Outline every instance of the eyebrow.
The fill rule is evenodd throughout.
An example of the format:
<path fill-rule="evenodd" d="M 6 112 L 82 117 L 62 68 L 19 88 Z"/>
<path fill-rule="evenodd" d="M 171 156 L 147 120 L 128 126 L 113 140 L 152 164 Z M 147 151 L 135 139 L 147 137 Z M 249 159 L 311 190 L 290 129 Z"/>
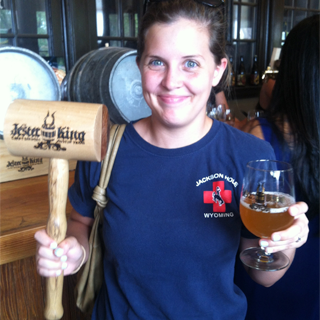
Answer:
<path fill-rule="evenodd" d="M 196 53 L 195 55 L 191 55 L 183 56 L 182 58 L 186 59 L 195 58 L 199 58 L 203 59 L 203 56 L 199 54 L 197 55 Z"/>
<path fill-rule="evenodd" d="M 191 55 L 183 56 L 182 59 L 190 59 L 199 58 L 204 59 L 202 55 L 198 54 L 198 56 L 196 53 L 195 55 Z M 146 57 L 151 58 L 162 60 L 163 58 L 163 57 L 156 55 L 148 55 L 147 53 Z"/>

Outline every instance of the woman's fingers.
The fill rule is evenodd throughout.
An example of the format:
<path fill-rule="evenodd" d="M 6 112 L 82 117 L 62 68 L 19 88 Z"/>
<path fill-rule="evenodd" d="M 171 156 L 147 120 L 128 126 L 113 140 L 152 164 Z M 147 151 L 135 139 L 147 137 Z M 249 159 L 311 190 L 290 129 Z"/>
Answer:
<path fill-rule="evenodd" d="M 58 258 L 59 258 L 62 263 L 61 267 L 64 272 L 66 275 L 72 273 L 76 268 L 77 267 L 79 258 L 81 261 L 81 258 L 83 254 L 81 247 L 78 241 L 73 237 L 69 237 L 62 241 L 59 245 L 59 247 L 54 250 L 53 249 L 53 254 Z"/>
<path fill-rule="evenodd" d="M 280 241 L 284 241 L 286 240 L 290 242 L 294 242 L 298 240 L 298 238 L 302 238 L 305 237 L 307 238 L 309 231 L 308 222 L 308 218 L 302 216 L 295 220 L 292 226 L 285 230 L 280 232 L 276 232 L 272 234 L 271 240 L 275 242 L 276 243 Z"/>
<path fill-rule="evenodd" d="M 78 266 L 83 257 L 83 252 L 81 247 L 79 243 L 76 238 L 72 237 L 67 238 L 57 245 L 47 234 L 45 230 L 41 230 L 36 233 L 34 237 L 37 241 L 37 252 L 36 256 L 37 264 L 37 270 L 39 274 L 45 277 L 59 276 L 63 270 L 65 274 L 69 274 L 73 272 Z"/>
<path fill-rule="evenodd" d="M 291 238 L 287 240 L 281 241 L 275 241 L 277 242 L 268 239 L 268 240 L 262 239 L 264 240 L 260 240 L 259 244 L 264 248 L 267 253 L 271 253 L 281 251 L 288 250 L 286 249 L 298 248 L 302 246 L 302 245 L 306 243 L 308 237 L 306 236 L 300 236 L 302 237 L 297 237 L 293 239 Z"/>
<path fill-rule="evenodd" d="M 289 207 L 289 214 L 295 217 L 301 215 L 305 214 L 308 210 L 308 205 L 304 202 L 298 202 L 293 205 Z"/>
<path fill-rule="evenodd" d="M 299 239 L 305 238 L 305 241 L 308 236 L 309 230 L 308 224 L 309 224 L 308 218 L 307 218 L 305 213 L 307 212 L 308 208 L 307 204 L 304 202 L 299 202 L 289 207 L 288 211 L 290 215 L 291 215 L 295 218 L 293 223 L 290 227 L 283 231 L 272 234 L 272 240 L 287 240 L 295 242 Z"/>
<path fill-rule="evenodd" d="M 43 276 L 47 277 L 58 276 L 62 273 L 62 271 L 66 269 L 68 265 L 67 262 L 67 256 L 65 255 L 60 256 L 62 257 L 57 257 L 54 253 L 52 249 L 41 246 L 38 251 L 38 253 L 36 257 L 37 265 L 37 270 L 40 275 Z"/>
<path fill-rule="evenodd" d="M 36 256 L 37 270 L 40 275 L 46 277 L 50 277 L 57 276 L 61 274 L 63 270 L 67 268 L 67 255 L 63 254 L 64 250 L 62 248 L 58 248 L 57 244 L 54 240 L 49 237 L 45 230 L 40 230 L 35 233 L 34 237 L 37 242 L 37 251 Z"/>
<path fill-rule="evenodd" d="M 293 223 L 290 227 L 285 230 L 273 233 L 270 239 L 261 239 L 259 243 L 269 253 L 286 250 L 292 248 L 298 248 L 305 244 L 308 238 L 309 230 L 309 223 L 308 219 L 305 214 L 307 212 L 308 208 L 307 204 L 303 202 L 299 202 L 289 207 L 289 213 L 295 218 Z"/>
<path fill-rule="evenodd" d="M 38 261 L 37 266 L 37 270 L 38 274 L 44 277 L 53 277 L 60 276 L 62 273 L 67 267 L 66 263 L 63 263 L 63 264 L 59 266 L 54 268 L 50 267 L 51 268 L 43 267 L 40 263 L 40 261 Z"/>
<path fill-rule="evenodd" d="M 52 250 L 49 246 L 49 248 L 45 246 L 41 245 L 43 246 L 38 246 L 37 255 L 38 256 L 42 258 L 47 259 L 54 261 L 59 261 L 59 257 L 58 257 L 54 254 L 54 250 Z"/>
<path fill-rule="evenodd" d="M 44 229 L 36 232 L 34 236 L 35 239 L 38 243 L 38 245 L 42 245 L 48 247 L 52 248 L 50 249 L 54 249 L 57 247 L 57 243 L 51 238 L 49 236 Z"/>

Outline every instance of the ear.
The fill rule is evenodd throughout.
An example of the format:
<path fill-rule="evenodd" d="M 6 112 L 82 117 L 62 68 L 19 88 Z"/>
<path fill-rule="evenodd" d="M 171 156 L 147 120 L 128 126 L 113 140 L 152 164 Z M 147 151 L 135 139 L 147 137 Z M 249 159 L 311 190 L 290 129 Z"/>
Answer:
<path fill-rule="evenodd" d="M 228 62 L 229 61 L 225 58 L 224 57 L 221 61 L 220 65 L 217 65 L 215 70 L 214 72 L 214 76 L 212 81 L 212 85 L 213 87 L 218 85 L 219 82 L 222 77 L 223 74 L 227 66 Z"/>

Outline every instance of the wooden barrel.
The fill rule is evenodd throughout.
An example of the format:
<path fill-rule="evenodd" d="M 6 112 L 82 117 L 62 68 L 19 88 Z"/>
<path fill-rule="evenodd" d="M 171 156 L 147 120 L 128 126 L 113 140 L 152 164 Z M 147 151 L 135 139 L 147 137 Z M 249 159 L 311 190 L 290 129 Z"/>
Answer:
<path fill-rule="evenodd" d="M 1 72 L 0 83 L 0 136 L 3 137 L 3 123 L 7 109 L 11 102 L 16 99 L 46 100 L 51 101 L 59 101 L 61 98 L 60 86 L 57 78 L 51 66 L 39 55 L 27 49 L 9 46 L 7 47 L 0 48 L 0 68 Z"/>
<path fill-rule="evenodd" d="M 151 115 L 151 111 L 144 99 L 142 91 L 141 79 L 139 70 L 136 64 L 136 50 L 119 47 L 109 47 L 91 51 L 79 59 L 70 72 L 63 84 L 64 88 L 64 95 L 68 101 L 99 103 L 106 105 L 108 109 L 110 118 L 113 123 L 121 124 L 147 117 Z"/>

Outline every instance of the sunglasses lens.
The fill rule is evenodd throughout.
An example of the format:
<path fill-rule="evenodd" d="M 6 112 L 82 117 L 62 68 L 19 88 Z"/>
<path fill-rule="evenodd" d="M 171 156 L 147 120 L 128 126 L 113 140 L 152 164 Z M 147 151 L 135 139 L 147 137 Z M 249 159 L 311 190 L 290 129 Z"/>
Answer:
<path fill-rule="evenodd" d="M 153 3 L 158 3 L 166 0 L 146 0 L 144 1 L 143 10 L 143 15 L 145 14 L 148 6 L 149 5 Z"/>
<path fill-rule="evenodd" d="M 199 0 L 195 0 L 195 1 L 204 5 L 206 5 L 210 7 L 214 7 L 214 8 L 218 7 L 223 4 L 224 4 L 224 0 L 203 0 L 205 1 Z M 144 1 L 143 14 L 145 14 L 147 6 L 152 3 L 158 3 L 166 0 L 146 0 Z"/>
<path fill-rule="evenodd" d="M 209 0 L 199 1 L 197 0 L 197 2 L 199 2 L 205 5 L 213 7 L 217 7 L 223 4 L 225 2 L 222 0 Z"/>

